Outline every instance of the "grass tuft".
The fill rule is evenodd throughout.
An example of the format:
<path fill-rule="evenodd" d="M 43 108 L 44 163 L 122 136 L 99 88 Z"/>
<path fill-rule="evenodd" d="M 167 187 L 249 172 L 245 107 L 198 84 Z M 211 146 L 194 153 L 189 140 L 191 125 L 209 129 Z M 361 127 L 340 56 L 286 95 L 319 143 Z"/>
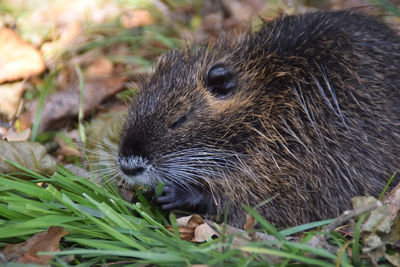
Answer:
<path fill-rule="evenodd" d="M 101 186 L 85 178 L 75 175 L 60 165 L 53 177 L 45 177 L 25 169 L 17 164 L 9 162 L 32 176 L 32 180 L 28 181 L 19 179 L 10 175 L 0 174 L 0 240 L 1 244 L 21 242 L 29 238 L 34 234 L 45 230 L 51 226 L 63 226 L 68 233 L 62 244 L 62 252 L 49 253 L 56 256 L 54 266 L 69 266 L 62 260 L 68 255 L 75 255 L 73 265 L 86 266 L 119 262 L 129 262 L 137 264 L 155 264 L 161 266 L 184 266 L 201 263 L 211 266 L 267 266 L 271 264 L 271 257 L 284 265 L 301 263 L 301 264 L 321 266 L 332 266 L 337 262 L 343 265 L 350 265 L 346 247 L 352 245 L 349 241 L 336 233 L 329 234 L 331 242 L 340 249 L 336 254 L 321 248 L 316 248 L 306 244 L 311 237 L 321 233 L 316 231 L 305 233 L 299 242 L 289 242 L 285 236 L 327 224 L 330 220 L 307 224 L 279 231 L 249 207 L 245 209 L 257 220 L 264 232 L 274 236 L 276 240 L 250 243 L 234 244 L 234 237 L 226 236 L 201 244 L 193 243 L 179 239 L 175 215 L 171 215 L 170 220 L 175 233 L 169 232 L 164 226 L 167 222 L 160 212 L 154 209 L 143 195 L 139 194 L 141 201 L 132 204 L 122 199 L 113 184 L 105 184 Z M 357 263 L 361 262 L 357 253 L 359 247 L 353 244 L 353 261 Z M 353 243 L 358 243 L 357 232 Z M 41 182 L 42 186 L 36 184 Z"/>

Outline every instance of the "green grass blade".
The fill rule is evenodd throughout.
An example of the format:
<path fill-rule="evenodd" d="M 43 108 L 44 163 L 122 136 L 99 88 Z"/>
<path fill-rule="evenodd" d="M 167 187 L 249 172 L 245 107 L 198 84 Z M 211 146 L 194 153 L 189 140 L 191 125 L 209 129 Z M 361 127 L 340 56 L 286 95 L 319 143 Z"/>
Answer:
<path fill-rule="evenodd" d="M 75 70 L 77 74 L 79 82 L 79 90 L 80 94 L 79 103 L 78 122 L 78 130 L 81 141 L 85 148 L 86 146 L 86 135 L 85 128 L 83 124 L 84 114 L 84 91 L 85 89 L 84 84 L 85 84 L 84 80 L 84 76 L 80 67 L 79 66 L 75 66 Z"/>
<path fill-rule="evenodd" d="M 93 250 L 78 249 L 74 250 L 57 252 L 41 252 L 37 254 L 42 255 L 59 255 L 57 256 L 66 255 L 104 255 L 126 257 L 130 257 L 148 260 L 153 263 L 164 263 L 162 264 L 171 263 L 180 263 L 184 262 L 183 258 L 179 255 L 169 251 L 165 253 L 154 252 L 150 251 L 125 251 L 103 250 Z"/>
<path fill-rule="evenodd" d="M 20 180 L 12 180 L 4 177 L 0 177 L 0 185 L 4 186 L 8 188 L 8 190 L 14 190 L 20 192 L 29 196 L 35 197 L 46 200 L 52 200 L 53 196 L 37 185 L 28 181 Z"/>
<path fill-rule="evenodd" d="M 4 238 L 25 236 L 25 235 L 39 232 L 44 230 L 51 226 L 57 226 L 61 225 L 65 223 L 79 220 L 79 218 L 69 216 L 55 215 L 49 215 L 45 216 L 39 217 L 20 222 L 12 221 L 7 222 L 9 223 L 3 224 L 0 228 L 0 238 Z"/>
<path fill-rule="evenodd" d="M 57 72 L 52 72 L 48 77 L 43 88 L 41 88 L 36 112 L 33 122 L 32 126 L 32 130 L 30 140 L 31 142 L 35 141 L 37 136 L 41 118 L 41 115 L 43 110 L 44 104 L 46 97 L 49 93 L 52 87 L 53 78 Z"/>
<path fill-rule="evenodd" d="M 326 220 L 325 220 L 309 223 L 297 226 L 283 230 L 279 231 L 279 233 L 283 236 L 287 236 L 292 235 L 296 233 L 305 231 L 311 229 L 329 224 L 334 219 L 328 219 Z"/>
<path fill-rule="evenodd" d="M 92 222 L 102 229 L 102 230 L 110 235 L 114 238 L 115 238 L 128 245 L 139 250 L 145 250 L 146 248 L 142 245 L 135 241 L 130 237 L 128 237 L 120 233 L 119 231 L 98 219 L 88 214 L 81 211 L 75 204 L 75 203 L 64 194 L 63 193 L 61 202 L 65 203 L 75 211 L 79 213 L 87 218 Z"/>
<path fill-rule="evenodd" d="M 325 261 L 320 260 L 298 255 L 293 254 L 279 250 L 266 248 L 248 247 L 243 247 L 239 249 L 246 252 L 254 253 L 271 255 L 290 259 L 302 262 L 306 264 L 317 266 L 321 266 L 325 267 L 334 266 L 334 264 L 329 263 Z"/>
<path fill-rule="evenodd" d="M 361 264 L 360 253 L 360 245 L 359 241 L 360 237 L 360 230 L 361 226 L 365 219 L 367 215 L 366 213 L 365 213 L 361 215 L 358 220 L 354 230 L 354 237 L 353 235 L 354 240 L 352 248 L 352 259 L 353 263 L 357 266 L 360 266 Z"/>
<path fill-rule="evenodd" d="M 384 189 L 380 195 L 378 199 L 379 200 L 381 200 L 388 189 L 390 185 L 393 181 L 398 172 L 398 170 L 396 170 L 391 176 L 386 184 Z"/>

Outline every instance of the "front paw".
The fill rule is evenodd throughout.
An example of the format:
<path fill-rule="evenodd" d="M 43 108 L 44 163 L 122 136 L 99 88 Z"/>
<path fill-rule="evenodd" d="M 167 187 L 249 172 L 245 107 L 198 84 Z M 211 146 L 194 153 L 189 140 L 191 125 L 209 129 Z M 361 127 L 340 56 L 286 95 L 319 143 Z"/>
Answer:
<path fill-rule="evenodd" d="M 192 187 L 191 190 L 181 188 L 175 185 L 171 184 L 167 184 L 164 188 L 162 195 L 156 199 L 156 202 L 161 205 L 161 209 L 167 210 L 180 209 L 189 211 L 196 210 L 196 207 L 202 207 L 203 194 Z"/>

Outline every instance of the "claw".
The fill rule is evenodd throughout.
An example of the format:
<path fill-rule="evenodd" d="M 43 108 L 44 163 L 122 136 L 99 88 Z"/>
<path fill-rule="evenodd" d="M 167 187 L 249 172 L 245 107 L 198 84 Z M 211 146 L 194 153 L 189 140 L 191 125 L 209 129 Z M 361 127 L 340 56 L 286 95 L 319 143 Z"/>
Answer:
<path fill-rule="evenodd" d="M 182 189 L 172 184 L 167 184 L 164 188 L 162 195 L 156 199 L 156 202 L 161 205 L 161 208 L 165 210 L 179 209 L 186 210 L 196 210 L 196 206 L 200 205 L 203 198 L 203 193 L 199 192 L 194 189 L 189 191 L 189 190 Z"/>

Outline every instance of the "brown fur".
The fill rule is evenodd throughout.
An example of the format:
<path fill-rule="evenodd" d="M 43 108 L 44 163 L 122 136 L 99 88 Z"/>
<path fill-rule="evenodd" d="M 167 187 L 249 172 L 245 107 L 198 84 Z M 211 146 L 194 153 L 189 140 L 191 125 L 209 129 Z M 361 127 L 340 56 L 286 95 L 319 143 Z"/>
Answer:
<path fill-rule="evenodd" d="M 153 75 L 143 83 L 139 95 L 134 99 L 121 136 L 120 154 L 116 165 L 128 168 L 142 168 L 141 176 L 121 172 L 121 177 L 129 183 L 146 183 L 154 185 L 159 180 L 176 187 L 159 202 L 163 204 L 176 203 L 172 207 L 204 212 L 212 217 L 219 216 L 229 208 L 228 222 L 234 225 L 241 225 L 245 219 L 243 205 L 254 206 L 270 198 L 274 199 L 257 209 L 267 219 L 278 226 L 290 226 L 333 217 L 351 206 L 351 197 L 358 195 L 378 196 L 400 162 L 400 36 L 388 27 L 372 18 L 349 11 L 319 12 L 283 17 L 265 25 L 256 33 L 245 33 L 237 42 L 227 38 L 216 41 L 216 45 L 195 47 L 180 52 L 172 51 L 161 57 Z M 209 91 L 206 84 L 207 71 L 219 62 L 235 74 L 236 87 L 226 96 L 217 96 Z M 175 123 L 183 116 L 184 123 Z M 184 193 L 185 190 L 191 193 L 192 198 Z"/>

